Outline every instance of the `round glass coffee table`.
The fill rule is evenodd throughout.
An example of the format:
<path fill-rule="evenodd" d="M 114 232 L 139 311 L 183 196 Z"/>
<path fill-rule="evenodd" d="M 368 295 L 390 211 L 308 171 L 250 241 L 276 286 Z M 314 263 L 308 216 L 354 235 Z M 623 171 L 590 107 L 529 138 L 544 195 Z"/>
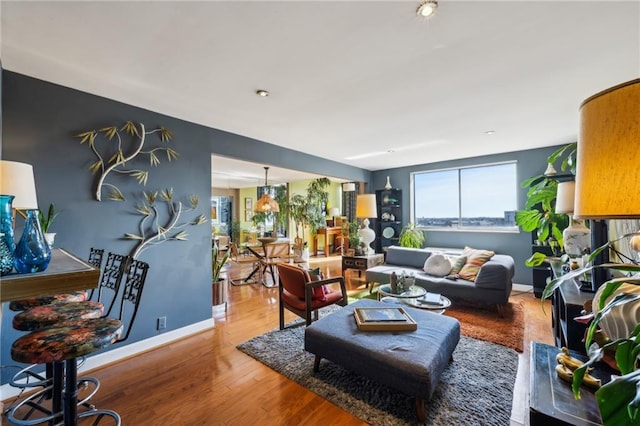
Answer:
<path fill-rule="evenodd" d="M 427 303 L 424 300 L 423 295 L 417 298 L 407 299 L 402 300 L 406 305 L 417 308 L 421 309 L 428 310 L 434 313 L 443 314 L 451 305 L 451 300 L 446 297 L 441 295 L 439 304 Z"/>
<path fill-rule="evenodd" d="M 391 298 L 400 300 L 404 301 L 406 299 L 415 299 L 419 298 L 423 296 L 428 292 L 422 287 L 413 285 L 410 290 L 406 291 L 397 292 L 393 292 L 390 285 L 388 284 L 386 285 L 382 285 L 378 287 L 378 300 L 385 301 L 386 298 Z"/>

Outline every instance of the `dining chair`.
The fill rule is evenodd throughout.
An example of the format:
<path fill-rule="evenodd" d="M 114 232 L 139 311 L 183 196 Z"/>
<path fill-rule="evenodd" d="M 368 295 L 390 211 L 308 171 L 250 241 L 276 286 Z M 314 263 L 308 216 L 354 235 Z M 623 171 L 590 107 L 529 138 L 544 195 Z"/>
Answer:
<path fill-rule="evenodd" d="M 278 285 L 277 274 L 277 269 L 274 269 L 275 266 L 282 263 L 287 263 L 295 257 L 291 253 L 291 244 L 287 241 L 285 242 L 276 242 L 264 244 L 264 255 L 260 260 L 262 267 L 262 283 L 267 287 L 275 287 Z M 267 273 L 271 275 L 273 285 L 268 285 L 266 278 Z"/>

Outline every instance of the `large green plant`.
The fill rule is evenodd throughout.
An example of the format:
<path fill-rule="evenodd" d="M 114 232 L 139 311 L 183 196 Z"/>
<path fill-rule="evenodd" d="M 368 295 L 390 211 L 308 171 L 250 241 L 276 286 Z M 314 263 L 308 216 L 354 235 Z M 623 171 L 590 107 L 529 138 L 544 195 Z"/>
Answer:
<path fill-rule="evenodd" d="M 310 228 L 312 234 L 316 234 L 318 228 L 324 227 L 326 224 L 325 213 L 322 206 L 326 206 L 328 199 L 328 194 L 325 190 L 331 183 L 328 178 L 319 178 L 310 182 L 305 195 L 297 194 L 293 194 L 289 201 L 289 214 L 294 223 L 296 231 L 296 240 L 300 240 L 300 230 L 303 234 L 306 226 Z"/>
<path fill-rule="evenodd" d="M 587 330 L 585 338 L 585 346 L 590 359 L 579 368 L 574 371 L 572 389 L 576 398 L 580 398 L 580 386 L 588 369 L 596 362 L 601 360 L 606 350 L 614 349 L 616 363 L 622 375 L 613 379 L 597 390 L 595 394 L 599 409 L 604 425 L 617 426 L 636 425 L 640 424 L 640 366 L 638 358 L 640 354 L 640 324 L 627 336 L 605 344 L 600 347 L 594 341 L 594 337 L 601 321 L 616 307 L 628 303 L 640 303 L 640 294 L 619 293 L 606 304 L 606 300 L 613 295 L 623 283 L 640 285 L 640 275 L 617 277 L 603 284 L 598 314 L 594 316 Z M 551 297 L 559 286 L 565 281 L 577 278 L 590 271 L 594 268 L 604 268 L 616 270 L 628 273 L 640 273 L 640 265 L 624 263 L 610 263 L 577 269 L 549 282 L 543 291 L 542 300 Z M 589 257 L 590 264 L 596 256 L 604 250 L 608 250 L 613 241 L 595 249 Z M 620 239 L 629 238 L 640 233 L 623 235 Z"/>
<path fill-rule="evenodd" d="M 424 232 L 416 227 L 415 223 L 409 221 L 403 228 L 400 234 L 399 239 L 399 245 L 402 247 L 418 248 L 422 248 L 425 240 Z"/>
<path fill-rule="evenodd" d="M 524 231 L 531 232 L 535 231 L 538 240 L 545 242 L 552 238 L 558 242 L 562 249 L 563 241 L 562 231 L 569 225 L 568 215 L 555 213 L 555 204 L 557 193 L 558 180 L 552 175 L 546 176 L 542 174 L 526 179 L 521 183 L 521 187 L 528 188 L 524 209 L 516 212 L 515 221 Z M 550 155 L 547 159 L 548 164 L 553 165 L 558 159 L 562 158 L 560 171 L 575 174 L 575 159 L 577 143 L 573 142 L 560 148 Z"/>

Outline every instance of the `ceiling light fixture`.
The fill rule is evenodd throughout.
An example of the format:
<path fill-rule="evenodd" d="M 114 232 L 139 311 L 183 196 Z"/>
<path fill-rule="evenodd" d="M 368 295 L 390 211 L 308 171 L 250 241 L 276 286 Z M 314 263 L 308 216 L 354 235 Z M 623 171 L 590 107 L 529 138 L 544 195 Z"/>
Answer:
<path fill-rule="evenodd" d="M 277 202 L 271 197 L 269 193 L 268 180 L 268 171 L 269 167 L 264 167 L 265 171 L 265 190 L 259 200 L 257 200 L 255 207 L 255 212 L 270 213 L 279 212 L 279 206 Z"/>
<path fill-rule="evenodd" d="M 271 94 L 267 91 L 261 89 L 256 91 L 256 94 L 261 97 L 267 97 Z"/>
<path fill-rule="evenodd" d="M 419 6 L 416 11 L 417 15 L 423 17 L 428 17 L 432 16 L 435 12 L 438 6 L 438 2 L 429 0 L 423 0 Z"/>
<path fill-rule="evenodd" d="M 489 130 L 484 132 L 486 133 L 484 134 L 491 135 L 495 134 L 495 130 Z"/>

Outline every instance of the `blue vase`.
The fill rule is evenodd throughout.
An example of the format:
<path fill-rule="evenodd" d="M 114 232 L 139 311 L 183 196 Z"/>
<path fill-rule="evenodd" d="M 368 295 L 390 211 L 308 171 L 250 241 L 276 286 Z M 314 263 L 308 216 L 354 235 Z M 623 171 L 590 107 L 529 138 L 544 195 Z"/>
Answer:
<path fill-rule="evenodd" d="M 13 222 L 12 202 L 15 197 L 12 195 L 0 195 L 0 233 L 4 234 L 1 238 L 3 239 L 11 252 L 12 253 L 14 252 L 16 247 L 14 239 Z"/>
<path fill-rule="evenodd" d="M 14 255 L 15 257 L 14 265 L 18 273 L 27 273 L 40 272 L 46 270 L 51 258 L 51 250 L 46 241 L 42 232 L 38 216 L 38 210 L 26 210 L 27 216 L 21 238 L 16 247 Z"/>
<path fill-rule="evenodd" d="M 0 277 L 10 273 L 13 269 L 14 265 L 14 253 L 10 249 L 8 245 L 4 239 L 4 234 L 0 233 Z"/>

